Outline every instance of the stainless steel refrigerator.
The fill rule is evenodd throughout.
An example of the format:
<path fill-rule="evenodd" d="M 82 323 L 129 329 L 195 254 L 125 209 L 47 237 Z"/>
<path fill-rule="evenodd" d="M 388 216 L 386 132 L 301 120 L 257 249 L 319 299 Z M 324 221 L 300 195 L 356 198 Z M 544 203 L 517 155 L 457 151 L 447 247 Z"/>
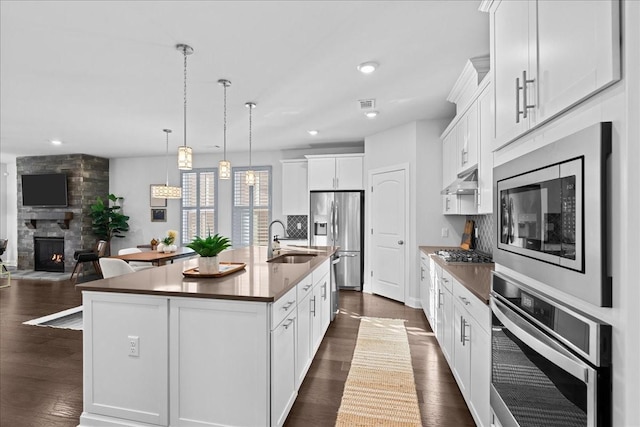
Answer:
<path fill-rule="evenodd" d="M 364 201 L 364 191 L 347 191 L 325 192 L 311 191 L 310 196 L 310 204 L 309 233 L 311 245 L 324 246 L 340 246 L 336 256 L 339 261 L 335 265 L 334 273 L 338 289 L 362 290 L 364 263 L 363 253 Z M 333 300 L 337 303 L 337 298 Z"/>

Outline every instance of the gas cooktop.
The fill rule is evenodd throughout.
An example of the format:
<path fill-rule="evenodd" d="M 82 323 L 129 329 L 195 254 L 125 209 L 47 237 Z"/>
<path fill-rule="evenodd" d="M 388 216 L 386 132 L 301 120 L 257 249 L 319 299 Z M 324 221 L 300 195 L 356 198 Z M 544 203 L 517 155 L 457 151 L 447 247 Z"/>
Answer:
<path fill-rule="evenodd" d="M 493 263 L 492 255 L 473 250 L 451 249 L 442 249 L 434 252 L 448 264 L 482 264 Z"/>

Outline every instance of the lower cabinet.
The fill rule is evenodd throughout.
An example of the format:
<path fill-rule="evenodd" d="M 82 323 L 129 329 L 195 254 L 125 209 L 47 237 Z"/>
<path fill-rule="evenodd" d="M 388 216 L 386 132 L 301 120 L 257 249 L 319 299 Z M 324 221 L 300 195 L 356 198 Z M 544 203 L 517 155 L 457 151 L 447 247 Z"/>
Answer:
<path fill-rule="evenodd" d="M 296 355 L 295 351 L 297 336 L 297 321 L 295 313 L 291 315 L 283 320 L 276 328 L 271 331 L 271 425 L 278 426 L 283 425 L 290 410 L 297 396 L 298 384 L 298 379 L 296 373 Z"/>
<path fill-rule="evenodd" d="M 490 335 L 491 313 L 489 307 L 474 295 L 463 285 L 453 278 L 450 273 L 432 260 L 421 259 L 421 267 L 424 272 L 420 290 L 433 298 L 433 309 L 429 317 L 430 308 L 425 308 L 425 313 L 464 398 L 477 426 L 490 427 L 490 408 L 489 397 L 491 366 L 491 348 Z M 430 306 L 429 297 L 425 303 L 421 293 L 422 305 Z M 428 287 L 423 279 L 431 279 Z M 429 270 L 425 270 L 425 265 L 429 265 Z"/>

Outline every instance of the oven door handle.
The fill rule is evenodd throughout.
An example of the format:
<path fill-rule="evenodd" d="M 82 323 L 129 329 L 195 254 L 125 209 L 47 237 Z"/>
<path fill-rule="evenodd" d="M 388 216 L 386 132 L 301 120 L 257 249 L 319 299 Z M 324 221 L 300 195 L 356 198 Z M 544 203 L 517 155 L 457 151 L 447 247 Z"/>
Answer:
<path fill-rule="evenodd" d="M 589 381 L 589 366 L 559 344 L 532 325 L 513 312 L 504 304 L 495 298 L 491 298 L 491 306 L 493 313 L 504 326 L 520 340 L 544 357 L 568 373 L 587 384 Z"/>

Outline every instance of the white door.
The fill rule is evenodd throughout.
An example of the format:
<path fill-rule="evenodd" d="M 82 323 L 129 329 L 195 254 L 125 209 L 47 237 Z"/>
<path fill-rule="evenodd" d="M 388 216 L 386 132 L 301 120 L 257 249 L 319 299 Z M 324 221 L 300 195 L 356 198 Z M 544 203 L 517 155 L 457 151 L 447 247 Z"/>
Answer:
<path fill-rule="evenodd" d="M 405 300 L 406 227 L 407 199 L 406 181 L 407 169 L 402 169 L 372 173 L 371 214 L 371 243 L 372 253 L 371 257 L 372 287 L 373 293 L 402 302 Z"/>

